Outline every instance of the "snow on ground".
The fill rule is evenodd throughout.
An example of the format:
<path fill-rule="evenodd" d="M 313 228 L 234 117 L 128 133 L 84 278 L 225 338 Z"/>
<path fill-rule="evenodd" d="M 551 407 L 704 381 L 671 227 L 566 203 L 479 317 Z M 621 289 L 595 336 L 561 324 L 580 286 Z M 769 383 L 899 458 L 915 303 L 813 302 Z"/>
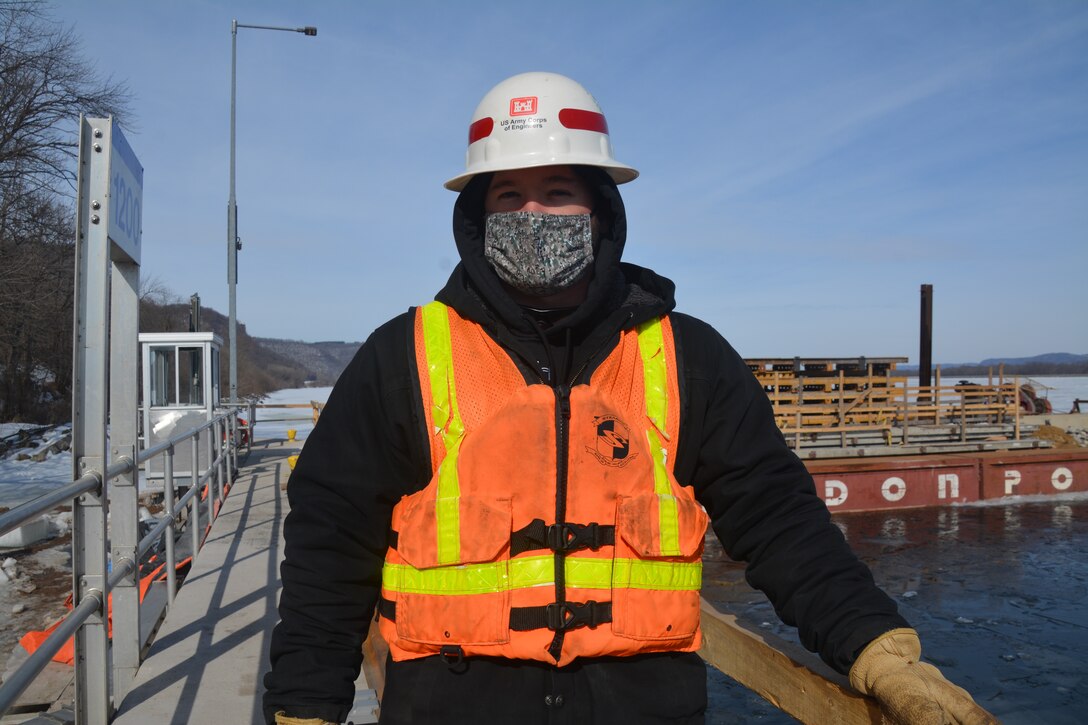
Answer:
<path fill-rule="evenodd" d="M 27 423 L 0 423 L 0 438 L 15 434 L 17 431 L 41 427 L 37 424 Z"/>

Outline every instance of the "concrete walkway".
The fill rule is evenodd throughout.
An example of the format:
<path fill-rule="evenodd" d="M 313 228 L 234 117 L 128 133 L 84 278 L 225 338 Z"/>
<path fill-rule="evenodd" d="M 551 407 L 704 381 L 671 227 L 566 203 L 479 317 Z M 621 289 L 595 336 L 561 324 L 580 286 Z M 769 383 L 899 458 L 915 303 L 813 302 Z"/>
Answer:
<path fill-rule="evenodd" d="M 282 532 L 284 519 L 289 510 L 285 489 L 289 471 L 287 456 L 297 452 L 298 445 L 284 441 L 256 441 L 211 530 L 128 693 L 118 709 L 115 725 L 206 723 L 264 723 L 261 704 L 263 674 L 268 670 L 268 654 L 271 632 L 278 619 L 276 608 L 280 586 L 279 565 L 283 556 Z M 354 723 L 374 723 L 375 698 L 362 675 L 357 685 L 356 707 L 350 715 Z"/>

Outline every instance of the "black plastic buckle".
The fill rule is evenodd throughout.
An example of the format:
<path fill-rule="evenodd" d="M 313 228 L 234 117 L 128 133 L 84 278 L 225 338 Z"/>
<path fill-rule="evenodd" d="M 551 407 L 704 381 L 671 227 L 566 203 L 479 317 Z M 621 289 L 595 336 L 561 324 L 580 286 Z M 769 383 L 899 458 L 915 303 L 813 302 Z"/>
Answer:
<path fill-rule="evenodd" d="M 548 526 L 546 530 L 546 544 L 549 549 L 558 552 L 568 552 L 586 548 L 596 551 L 601 547 L 600 534 L 598 524 L 594 522 L 586 525 L 565 523 Z"/>
<path fill-rule="evenodd" d="M 592 600 L 585 603 L 559 602 L 546 605 L 545 610 L 546 625 L 551 631 L 561 632 L 586 626 L 593 630 L 600 624 L 611 621 L 609 607 Z"/>
<path fill-rule="evenodd" d="M 555 524 L 547 527 L 546 532 L 546 540 L 545 542 L 549 549 L 558 552 L 565 552 L 570 550 L 577 537 L 577 533 L 571 524 L 564 523 L 562 524 Z"/>
<path fill-rule="evenodd" d="M 546 625 L 550 630 L 558 632 L 566 630 L 576 625 L 577 615 L 573 604 L 565 602 L 546 604 Z"/>

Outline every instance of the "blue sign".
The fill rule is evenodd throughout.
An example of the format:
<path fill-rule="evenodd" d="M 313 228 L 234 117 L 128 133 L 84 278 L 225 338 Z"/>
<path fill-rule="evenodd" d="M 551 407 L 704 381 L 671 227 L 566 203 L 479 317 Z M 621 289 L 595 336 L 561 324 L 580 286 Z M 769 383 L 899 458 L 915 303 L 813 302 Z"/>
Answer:
<path fill-rule="evenodd" d="M 111 124 L 108 220 L 108 237 L 134 262 L 139 262 L 142 227 L 142 197 L 143 169 L 119 127 Z"/>

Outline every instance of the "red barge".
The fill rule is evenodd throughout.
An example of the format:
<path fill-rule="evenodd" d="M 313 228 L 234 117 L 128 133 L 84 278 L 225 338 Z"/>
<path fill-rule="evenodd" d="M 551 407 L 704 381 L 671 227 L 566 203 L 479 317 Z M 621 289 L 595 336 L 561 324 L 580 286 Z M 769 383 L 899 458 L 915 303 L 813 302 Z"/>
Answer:
<path fill-rule="evenodd" d="M 817 490 L 833 513 L 961 504 L 1008 499 L 1019 496 L 1054 495 L 1088 492 L 1088 449 L 1040 449 L 1006 450 L 969 453 L 815 459 L 804 462 L 815 480 Z"/>
<path fill-rule="evenodd" d="M 960 383 L 942 386 L 939 367 L 933 385 L 910 385 L 907 377 L 895 368 L 907 358 L 859 358 L 770 358 L 745 361 L 770 398 L 780 430 L 815 479 L 817 490 L 833 513 L 964 504 L 1017 497 L 1088 492 L 1088 448 L 1052 448 L 1050 442 L 1028 437 L 1036 427 L 1023 424 L 1022 414 L 1036 412 L 1034 390 L 1017 378 L 1006 378 L 1001 370 L 985 384 Z"/>

